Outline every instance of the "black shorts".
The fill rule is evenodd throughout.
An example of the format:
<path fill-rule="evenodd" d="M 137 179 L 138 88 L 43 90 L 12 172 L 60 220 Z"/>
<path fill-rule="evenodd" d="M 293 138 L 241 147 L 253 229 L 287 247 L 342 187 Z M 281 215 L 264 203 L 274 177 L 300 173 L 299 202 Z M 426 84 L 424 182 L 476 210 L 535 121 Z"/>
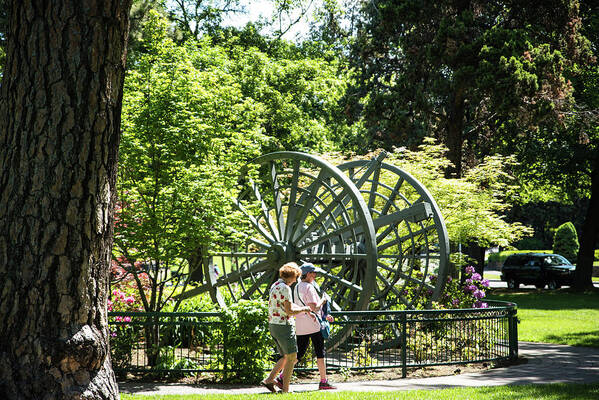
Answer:
<path fill-rule="evenodd" d="M 297 357 L 298 361 L 302 359 L 307 349 L 310 338 L 311 339 L 316 357 L 317 358 L 324 358 L 325 356 L 324 340 L 322 335 L 320 331 L 311 334 L 303 335 L 297 335 L 297 340 L 298 350 Z"/>

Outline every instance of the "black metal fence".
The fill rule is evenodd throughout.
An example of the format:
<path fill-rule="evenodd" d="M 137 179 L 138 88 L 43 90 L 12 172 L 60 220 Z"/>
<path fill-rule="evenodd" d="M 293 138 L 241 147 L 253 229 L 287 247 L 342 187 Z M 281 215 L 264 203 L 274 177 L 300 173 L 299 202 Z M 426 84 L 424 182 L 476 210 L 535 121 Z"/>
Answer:
<path fill-rule="evenodd" d="M 442 365 L 515 360 L 518 356 L 517 327 L 517 309 L 515 304 L 503 302 L 489 302 L 489 308 L 483 309 L 389 311 L 354 311 L 333 313 L 335 321 L 332 325 L 333 337 L 327 344 L 326 364 L 328 369 L 370 369 L 401 368 L 403 378 L 407 373 L 407 368 Z M 112 333 L 111 345 L 113 354 L 113 366 L 116 372 L 148 372 L 167 374 L 175 370 L 181 372 L 220 372 L 231 367 L 218 362 L 218 353 L 227 351 L 220 340 L 222 323 L 219 313 L 131 313 L 111 312 L 109 325 Z M 295 367 L 299 370 L 317 370 L 316 361 L 310 351 L 303 361 Z"/>

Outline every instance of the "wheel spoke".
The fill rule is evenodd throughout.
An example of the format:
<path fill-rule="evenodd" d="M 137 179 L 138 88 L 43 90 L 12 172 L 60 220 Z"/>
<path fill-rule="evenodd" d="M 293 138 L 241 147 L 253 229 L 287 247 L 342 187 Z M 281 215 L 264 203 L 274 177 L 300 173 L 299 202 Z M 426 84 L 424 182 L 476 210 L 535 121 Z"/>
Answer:
<path fill-rule="evenodd" d="M 312 254 L 302 253 L 300 255 L 302 259 L 311 260 L 320 260 L 324 258 L 333 259 L 340 260 L 338 259 L 349 260 L 356 260 L 369 258 L 367 254 L 361 254 L 339 253 L 324 253 Z"/>
<path fill-rule="evenodd" d="M 316 239 L 303 244 L 296 249 L 299 251 L 301 251 L 332 239 L 341 237 L 343 240 L 345 237 L 349 237 L 348 232 L 351 232 L 353 229 L 358 234 L 362 233 L 361 224 L 358 220 L 356 222 L 339 228 L 333 232 L 323 236 L 319 237 Z M 358 229 L 360 230 L 358 233 Z"/>
<path fill-rule="evenodd" d="M 326 271 L 319 273 L 322 275 L 328 278 L 333 281 L 338 283 L 354 291 L 360 292 L 364 289 L 362 287 L 351 282 L 336 275 L 330 273 Z"/>
<path fill-rule="evenodd" d="M 238 281 L 247 276 L 251 274 L 254 274 L 268 270 L 272 266 L 268 260 L 262 260 L 264 261 L 257 262 L 246 268 L 235 271 L 222 277 L 217 280 L 216 284 L 220 286 Z"/>
<path fill-rule="evenodd" d="M 233 203 L 248 219 L 251 223 L 265 239 L 267 239 L 271 244 L 275 243 L 275 239 L 267 233 L 259 222 L 251 215 L 249 213 L 237 199 Z"/>
<path fill-rule="evenodd" d="M 265 243 L 254 238 L 248 235 L 247 233 L 239 231 L 235 229 L 233 229 L 231 230 L 235 233 L 244 235 L 246 238 L 246 239 L 259 246 L 260 247 L 265 248 L 267 249 L 271 247 L 269 244 Z"/>
<path fill-rule="evenodd" d="M 385 250 L 390 247 L 397 245 L 403 242 L 408 239 L 412 239 L 417 236 L 435 229 L 436 227 L 435 225 L 431 225 L 412 233 L 404 236 L 385 243 L 379 246 L 378 245 L 378 249 L 379 253 Z M 378 244 L 378 239 L 377 242 Z"/>
<path fill-rule="evenodd" d="M 271 181 L 272 185 L 274 202 L 275 212 L 277 220 L 279 238 L 282 239 L 284 236 L 284 222 L 281 197 L 280 189 L 275 162 L 271 162 L 270 165 L 271 166 L 270 171 Z"/>
<path fill-rule="evenodd" d="M 262 296 L 264 293 L 260 291 L 260 287 L 265 284 L 267 284 L 272 281 L 275 275 L 276 271 L 266 271 L 248 288 L 242 296 L 243 299 L 249 299 L 258 290 Z"/>
<path fill-rule="evenodd" d="M 374 172 L 381 169 L 382 162 L 386 156 L 386 152 L 381 152 L 378 156 L 368 161 L 366 165 L 367 169 L 361 177 L 355 182 L 355 186 L 359 189 L 361 189 L 363 185 Z"/>
<path fill-rule="evenodd" d="M 387 214 L 389 209 L 394 203 L 395 199 L 400 192 L 401 187 L 404 181 L 403 177 L 399 177 L 398 181 L 396 182 L 395 186 L 390 195 L 387 201 L 381 210 L 380 214 L 382 215 L 386 215 Z"/>
<path fill-rule="evenodd" d="M 278 239 L 278 233 L 270 216 L 269 209 L 261 195 L 258 185 L 254 181 L 250 179 L 249 181 L 253 188 L 255 197 L 261 206 L 263 216 L 273 238 Z"/>
<path fill-rule="evenodd" d="M 292 232 L 292 228 L 294 224 L 296 215 L 299 207 L 296 203 L 298 189 L 299 179 L 300 165 L 300 161 L 297 159 L 293 166 L 292 180 L 291 185 L 291 189 L 288 208 L 287 214 L 285 234 L 283 239 L 288 240 L 291 236 Z"/>
<path fill-rule="evenodd" d="M 290 238 L 294 237 L 297 231 L 303 224 L 308 215 L 309 212 L 314 205 L 317 199 L 318 190 L 322 184 L 327 175 L 324 169 L 321 169 L 317 177 L 310 185 L 305 192 L 302 193 L 299 200 L 299 204 L 303 204 L 302 207 L 302 211 L 298 219 L 293 222 L 293 226 L 291 232 Z"/>
<path fill-rule="evenodd" d="M 382 152 L 374 159 L 370 160 L 366 166 L 366 170 L 357 182 L 354 183 L 358 191 L 367 180 L 375 171 L 379 170 L 382 160 L 386 157 L 386 153 Z M 331 213 L 332 217 L 330 221 L 335 219 L 344 211 L 346 206 L 352 200 L 347 195 L 338 205 L 336 209 Z"/>
<path fill-rule="evenodd" d="M 326 207 L 308 227 L 297 237 L 293 239 L 293 243 L 298 243 L 305 239 L 307 235 L 313 231 L 328 217 L 329 221 L 333 220 L 331 212 L 334 208 L 339 207 L 339 203 L 346 197 L 348 196 L 348 192 L 344 189 L 339 196 L 333 195 L 333 200 Z"/>
<path fill-rule="evenodd" d="M 408 207 L 390 214 L 382 215 L 374 221 L 375 230 L 377 230 L 384 226 L 389 225 L 391 228 L 403 220 L 414 223 L 420 222 L 429 218 L 432 217 L 432 210 L 430 204 L 426 202 L 419 202 Z"/>
<path fill-rule="evenodd" d="M 374 175 L 371 181 L 371 185 L 368 202 L 368 206 L 369 210 L 373 210 L 375 203 L 376 196 L 378 183 L 380 174 L 380 167 L 374 171 Z"/>

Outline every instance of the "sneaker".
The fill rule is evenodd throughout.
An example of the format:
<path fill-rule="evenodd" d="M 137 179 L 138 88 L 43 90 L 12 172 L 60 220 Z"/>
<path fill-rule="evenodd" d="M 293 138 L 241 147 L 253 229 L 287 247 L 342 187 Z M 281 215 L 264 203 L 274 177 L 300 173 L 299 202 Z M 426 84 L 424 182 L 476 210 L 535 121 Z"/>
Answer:
<path fill-rule="evenodd" d="M 336 387 L 330 384 L 327 379 L 327 381 L 325 382 L 320 382 L 319 385 L 319 390 L 331 390 L 336 389 Z"/>
<path fill-rule="evenodd" d="M 279 389 L 283 390 L 283 381 L 280 376 L 277 376 L 275 379 L 275 383 L 279 388 Z"/>

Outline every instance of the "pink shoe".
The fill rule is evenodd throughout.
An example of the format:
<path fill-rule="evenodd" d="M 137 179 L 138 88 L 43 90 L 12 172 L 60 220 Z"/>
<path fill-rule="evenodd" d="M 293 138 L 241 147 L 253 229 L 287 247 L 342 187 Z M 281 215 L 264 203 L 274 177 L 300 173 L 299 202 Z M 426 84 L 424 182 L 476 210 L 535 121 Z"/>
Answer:
<path fill-rule="evenodd" d="M 319 390 L 332 390 L 337 389 L 337 388 L 329 383 L 328 380 L 327 381 L 319 383 Z"/>

